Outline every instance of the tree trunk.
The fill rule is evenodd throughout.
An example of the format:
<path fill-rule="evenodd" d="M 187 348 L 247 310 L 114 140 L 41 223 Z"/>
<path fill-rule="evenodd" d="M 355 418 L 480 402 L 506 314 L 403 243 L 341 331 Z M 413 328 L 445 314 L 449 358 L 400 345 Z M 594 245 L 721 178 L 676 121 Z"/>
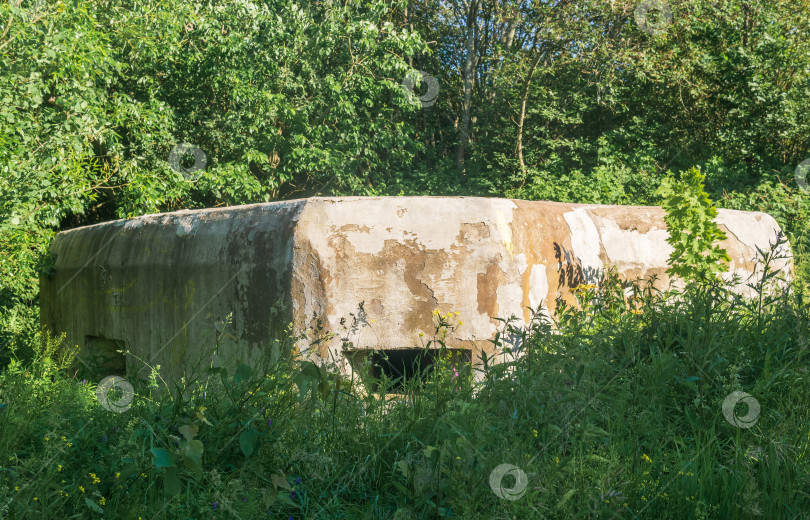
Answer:
<path fill-rule="evenodd" d="M 459 182 L 463 184 L 465 175 L 464 166 L 465 151 L 470 135 L 470 119 L 472 95 L 477 62 L 476 46 L 477 20 L 478 0 L 472 0 L 469 4 L 467 15 L 467 25 L 466 52 L 463 69 L 463 76 L 464 80 L 463 89 L 464 98 L 462 108 L 462 114 L 460 132 L 460 140 L 458 145 L 456 158 Z"/>
<path fill-rule="evenodd" d="M 530 89 L 530 85 L 534 74 L 539 64 L 542 57 L 542 53 L 538 53 L 538 56 L 531 67 L 526 80 L 522 97 L 518 123 L 517 128 L 516 147 L 518 159 L 522 173 L 525 175 L 526 171 L 523 153 L 523 144 L 522 146 L 524 124 L 525 120 L 527 102 Z"/>

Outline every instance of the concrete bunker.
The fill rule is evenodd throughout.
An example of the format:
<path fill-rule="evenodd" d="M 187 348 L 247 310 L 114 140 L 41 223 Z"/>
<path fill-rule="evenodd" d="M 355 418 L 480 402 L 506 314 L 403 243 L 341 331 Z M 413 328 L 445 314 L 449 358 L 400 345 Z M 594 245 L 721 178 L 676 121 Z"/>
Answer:
<path fill-rule="evenodd" d="M 574 302 L 572 289 L 581 283 L 596 283 L 606 267 L 612 265 L 625 280 L 656 278 L 656 288 L 682 283 L 665 275 L 671 249 L 661 207 L 590 205 L 470 197 L 346 197 L 320 198 L 150 215 L 59 232 L 50 247 L 55 259 L 53 271 L 41 281 L 42 321 L 52 332 L 66 332 L 68 342 L 105 358 L 110 375 L 124 370 L 127 377 L 146 377 L 149 365 L 158 365 L 167 381 L 210 361 L 209 349 L 218 342 L 221 354 L 241 356 L 248 362 L 263 353 L 276 358 L 284 351 L 282 337 L 288 323 L 297 334 L 319 335 L 320 341 L 298 340 L 300 354 L 317 362 L 332 358 L 347 375 L 353 371 L 351 357 L 379 351 L 407 358 L 406 351 L 420 348 L 420 338 L 433 332 L 433 310 L 458 311 L 463 324 L 447 342 L 447 348 L 461 352 L 476 366 L 483 352 L 496 363 L 504 359 L 491 343 L 501 319 L 513 315 L 528 322 L 533 308 L 553 315 L 558 301 Z M 769 214 L 720 209 L 716 221 L 729 237 L 722 244 L 732 259 L 726 277 L 739 276 L 738 292 L 750 292 L 746 285 L 762 276 L 756 249 L 768 250 L 780 229 Z M 792 264 L 788 245 L 776 267 L 790 276 Z M 131 353 L 123 362 L 112 353 L 125 348 Z M 354 327 L 361 309 L 366 326 Z"/>

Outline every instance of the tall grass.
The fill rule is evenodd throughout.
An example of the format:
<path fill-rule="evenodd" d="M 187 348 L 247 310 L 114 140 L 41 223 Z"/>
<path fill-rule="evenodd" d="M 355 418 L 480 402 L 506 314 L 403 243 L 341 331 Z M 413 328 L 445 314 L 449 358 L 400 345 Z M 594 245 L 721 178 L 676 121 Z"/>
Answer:
<path fill-rule="evenodd" d="M 0 375 L 0 472 L 0 512 L 3 518 L 223 518 L 334 519 L 719 518 L 802 518 L 810 508 L 810 399 L 808 310 L 801 293 L 776 290 L 765 281 L 755 299 L 742 299 L 717 282 L 693 283 L 680 293 L 659 294 L 648 284 L 629 287 L 611 274 L 598 287 L 582 286 L 576 290 L 579 306 L 559 307 L 555 323 L 538 311 L 528 326 L 502 319 L 495 346 L 511 355 L 508 362 L 475 368 L 443 358 L 422 377 L 406 381 L 397 400 L 363 390 L 359 383 L 298 359 L 207 368 L 168 388 L 155 370 L 148 380 L 132 381 L 136 397 L 127 410 L 117 414 L 100 406 L 94 382 L 73 377 L 73 353 L 56 349 L 57 341 L 45 341 L 32 362 L 12 362 Z M 734 426 L 723 414 L 723 401 L 736 390 L 754 396 L 761 409 L 752 427 Z M 458 318 L 439 313 L 429 347 L 442 349 Z M 515 466 L 503 478 L 492 487 L 493 470 L 506 463 Z M 744 403 L 734 409 L 737 418 L 748 414 Z"/>

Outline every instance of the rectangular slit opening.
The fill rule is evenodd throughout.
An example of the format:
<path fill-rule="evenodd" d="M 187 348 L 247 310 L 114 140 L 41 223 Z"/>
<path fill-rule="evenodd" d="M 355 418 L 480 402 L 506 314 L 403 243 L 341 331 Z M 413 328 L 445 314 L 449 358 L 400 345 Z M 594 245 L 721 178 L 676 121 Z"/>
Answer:
<path fill-rule="evenodd" d="M 88 371 L 88 375 L 95 377 L 105 377 L 111 375 L 126 376 L 126 358 L 124 354 L 116 351 L 121 350 L 125 350 L 125 342 L 121 340 L 106 338 L 102 336 L 86 336 L 84 348 L 79 353 L 79 357 L 82 367 Z"/>
<path fill-rule="evenodd" d="M 403 393 L 408 381 L 415 379 L 428 379 L 432 374 L 438 357 L 442 352 L 438 349 L 387 349 L 369 351 L 363 350 L 355 351 L 347 355 L 353 369 L 361 372 L 365 363 L 369 364 L 367 376 L 369 380 L 363 381 L 373 393 L 398 394 Z M 471 349 L 445 349 L 444 354 L 450 356 L 450 365 L 459 368 L 464 364 L 471 365 Z M 383 375 L 389 382 L 386 388 L 382 387 Z"/>

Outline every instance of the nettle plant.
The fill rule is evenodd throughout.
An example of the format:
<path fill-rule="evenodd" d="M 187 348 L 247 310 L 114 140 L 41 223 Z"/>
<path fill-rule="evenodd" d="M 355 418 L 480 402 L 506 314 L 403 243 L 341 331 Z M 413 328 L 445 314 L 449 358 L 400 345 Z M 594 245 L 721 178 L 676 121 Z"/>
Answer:
<path fill-rule="evenodd" d="M 666 213 L 665 220 L 669 233 L 667 241 L 674 249 L 669 259 L 670 267 L 666 273 L 688 280 L 695 280 L 716 278 L 717 274 L 728 271 L 728 263 L 730 259 L 725 249 L 714 243 L 726 239 L 726 235 L 714 221 L 718 211 L 704 189 L 705 176 L 694 166 L 682 175 L 680 181 L 670 177 L 665 178 L 656 193 L 663 198 L 662 206 Z"/>

